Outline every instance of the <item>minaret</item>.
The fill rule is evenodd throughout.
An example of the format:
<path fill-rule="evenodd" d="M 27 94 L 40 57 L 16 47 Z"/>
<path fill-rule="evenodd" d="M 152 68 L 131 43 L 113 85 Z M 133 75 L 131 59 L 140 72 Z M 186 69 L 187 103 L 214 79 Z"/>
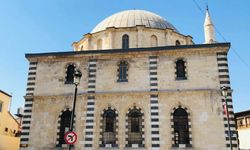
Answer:
<path fill-rule="evenodd" d="M 214 26 L 211 20 L 209 13 L 208 6 L 207 6 L 205 18 L 204 25 L 205 42 L 205 44 L 213 43 L 217 42 L 215 41 Z"/>

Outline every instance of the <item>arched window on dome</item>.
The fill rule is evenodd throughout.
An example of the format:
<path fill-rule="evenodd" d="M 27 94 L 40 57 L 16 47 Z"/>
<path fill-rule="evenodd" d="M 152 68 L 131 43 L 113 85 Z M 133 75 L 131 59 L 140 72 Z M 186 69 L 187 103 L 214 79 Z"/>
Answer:
<path fill-rule="evenodd" d="M 157 47 L 158 45 L 158 41 L 156 36 L 154 35 L 152 35 L 151 38 L 151 47 Z"/>
<path fill-rule="evenodd" d="M 73 84 L 74 79 L 75 65 L 73 64 L 69 64 L 67 67 L 66 75 L 66 79 L 65 84 Z"/>
<path fill-rule="evenodd" d="M 103 44 L 102 39 L 98 39 L 97 42 L 97 50 L 103 49 L 102 48 Z"/>
<path fill-rule="evenodd" d="M 181 45 L 180 41 L 178 40 L 176 40 L 175 45 L 177 46 Z"/>
<path fill-rule="evenodd" d="M 65 139 L 64 141 L 64 136 L 66 132 L 68 132 L 70 127 L 71 111 L 68 109 L 63 112 L 62 113 L 60 117 L 59 115 L 59 131 L 58 136 L 59 134 L 59 139 L 57 141 L 59 142 L 57 143 L 58 145 L 56 146 L 60 147 L 63 145 L 61 144 L 66 144 Z"/>
<path fill-rule="evenodd" d="M 120 61 L 118 65 L 118 78 L 117 82 L 128 82 L 128 62 L 126 61 Z"/>
<path fill-rule="evenodd" d="M 180 107 L 176 109 L 173 114 L 174 130 L 174 141 L 175 145 L 184 144 L 190 144 L 189 133 L 188 116 L 188 114 L 185 109 L 184 109 Z"/>
<path fill-rule="evenodd" d="M 129 36 L 126 34 L 122 36 L 122 49 L 128 49 L 129 47 Z"/>
<path fill-rule="evenodd" d="M 107 109 L 105 109 L 102 115 L 101 127 L 102 131 L 101 129 L 102 144 L 99 146 L 104 147 L 109 147 L 106 145 L 111 145 L 111 147 L 117 147 L 117 143 L 116 139 L 117 133 L 117 116 L 118 114 L 115 109 L 109 108 Z"/>
<path fill-rule="evenodd" d="M 186 64 L 184 60 L 182 59 L 177 59 L 176 64 L 176 79 L 179 80 L 186 80 L 187 78 L 186 72 L 186 68 L 185 64 Z"/>

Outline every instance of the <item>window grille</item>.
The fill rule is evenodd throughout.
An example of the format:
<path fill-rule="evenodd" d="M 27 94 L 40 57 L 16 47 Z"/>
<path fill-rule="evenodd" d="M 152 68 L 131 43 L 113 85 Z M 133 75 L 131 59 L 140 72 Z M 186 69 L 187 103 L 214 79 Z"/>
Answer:
<path fill-rule="evenodd" d="M 176 79 L 179 80 L 183 80 L 187 79 L 186 76 L 186 71 L 185 62 L 182 60 L 180 59 L 176 61 Z"/>
<path fill-rule="evenodd" d="M 127 79 L 128 73 L 127 75 L 128 67 L 128 63 L 126 61 L 122 61 L 120 62 L 118 68 L 119 66 L 118 71 L 118 82 L 126 82 L 129 80 Z"/>
<path fill-rule="evenodd" d="M 71 111 L 67 110 L 63 112 L 61 116 L 60 125 L 59 139 L 59 143 L 60 145 L 62 144 L 66 144 L 65 139 L 64 141 L 64 137 L 65 133 L 69 131 L 70 123 L 71 115 Z"/>
<path fill-rule="evenodd" d="M 174 122 L 174 134 L 175 144 L 189 144 L 189 132 L 188 119 L 188 115 L 186 111 L 182 108 L 179 108 L 175 110 L 173 115 L 175 116 L 173 116 Z"/>
<path fill-rule="evenodd" d="M 71 65 L 68 65 L 66 73 L 66 82 L 64 83 L 69 84 L 73 84 L 74 80 L 74 78 L 75 66 L 73 64 L 69 64 Z"/>

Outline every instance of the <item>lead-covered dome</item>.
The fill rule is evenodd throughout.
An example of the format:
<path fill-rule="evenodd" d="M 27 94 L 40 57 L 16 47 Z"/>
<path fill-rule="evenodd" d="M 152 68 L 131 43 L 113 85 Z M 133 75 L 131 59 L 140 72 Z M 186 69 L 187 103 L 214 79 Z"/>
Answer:
<path fill-rule="evenodd" d="M 92 33 L 98 32 L 104 30 L 109 27 L 121 28 L 126 27 L 134 27 L 138 25 L 143 25 L 150 28 L 162 29 L 166 29 L 167 28 L 172 29 L 177 32 L 178 32 L 176 28 L 162 17 L 158 15 L 148 11 L 142 10 L 128 10 L 120 12 L 119 12 L 105 19 L 96 26 L 91 32 Z"/>

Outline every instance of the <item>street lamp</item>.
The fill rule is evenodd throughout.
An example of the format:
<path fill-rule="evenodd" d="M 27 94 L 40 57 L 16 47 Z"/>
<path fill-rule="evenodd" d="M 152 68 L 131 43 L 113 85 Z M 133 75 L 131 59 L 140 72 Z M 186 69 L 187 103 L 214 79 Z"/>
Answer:
<path fill-rule="evenodd" d="M 224 98 L 225 103 L 224 107 L 226 107 L 227 122 L 228 126 L 228 132 L 230 144 L 230 149 L 232 150 L 232 136 L 231 138 L 232 134 L 231 136 L 230 123 L 228 109 L 227 98 L 228 92 L 228 88 L 224 86 L 222 87 L 221 88 L 222 95 Z"/>
<path fill-rule="evenodd" d="M 73 108 L 71 115 L 70 126 L 69 130 L 70 132 L 73 131 L 74 117 L 75 112 L 75 108 L 77 93 L 77 86 L 79 85 L 81 77 L 82 77 L 82 72 L 81 74 L 80 70 L 76 70 L 74 73 L 74 82 L 73 82 L 75 85 L 75 91 L 74 95 Z M 71 145 L 69 145 L 68 148 L 69 150 L 71 149 Z"/>

